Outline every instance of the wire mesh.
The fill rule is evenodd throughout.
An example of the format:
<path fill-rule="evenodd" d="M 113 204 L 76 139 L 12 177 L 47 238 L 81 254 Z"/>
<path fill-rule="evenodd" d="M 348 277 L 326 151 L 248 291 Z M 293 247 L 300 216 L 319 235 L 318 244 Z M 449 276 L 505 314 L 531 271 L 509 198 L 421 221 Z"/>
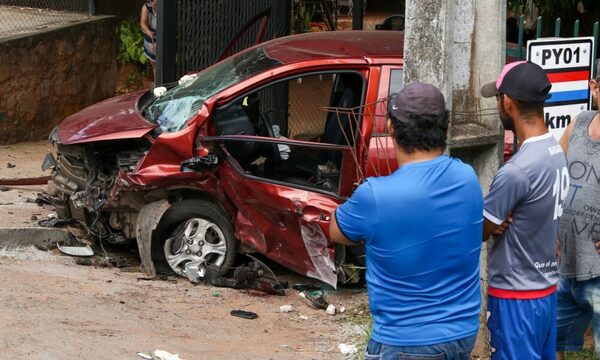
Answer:
<path fill-rule="evenodd" d="M 41 30 L 81 20 L 89 17 L 92 5 L 91 0 L 0 0 L 0 37 L 14 35 Z"/>
<path fill-rule="evenodd" d="M 390 98 L 382 98 L 375 102 L 366 104 L 353 108 L 321 107 L 320 111 L 327 113 L 335 113 L 341 131 L 347 145 L 351 147 L 351 152 L 357 171 L 357 178 L 359 183 L 364 182 L 367 176 L 380 176 L 389 174 L 397 167 L 393 140 L 386 125 L 388 119 L 387 110 L 387 105 Z M 472 111 L 451 111 L 449 115 L 452 124 L 464 123 L 483 123 L 483 117 L 495 116 L 499 114 L 497 108 L 485 108 Z M 361 120 L 369 117 L 373 123 L 373 130 L 368 144 L 363 136 L 358 136 L 359 146 L 351 146 L 353 139 L 361 127 Z M 368 149 L 367 154 L 366 165 L 363 172 L 358 152 L 359 148 Z M 350 131 L 345 131 L 342 122 L 349 119 L 351 123 Z M 448 139 L 452 138 L 451 129 L 448 134 Z"/>
<path fill-rule="evenodd" d="M 278 0 L 245 1 L 227 0 L 218 1 L 214 0 L 178 0 L 177 7 L 177 71 L 178 77 L 190 71 L 197 71 L 214 63 L 226 49 L 228 45 L 249 22 L 259 14 L 268 13 L 268 21 L 262 39 L 262 41 L 289 34 L 289 3 Z M 256 41 L 261 23 L 260 19 L 237 39 L 236 45 L 231 49 L 230 53 L 234 53 L 253 45 Z"/>

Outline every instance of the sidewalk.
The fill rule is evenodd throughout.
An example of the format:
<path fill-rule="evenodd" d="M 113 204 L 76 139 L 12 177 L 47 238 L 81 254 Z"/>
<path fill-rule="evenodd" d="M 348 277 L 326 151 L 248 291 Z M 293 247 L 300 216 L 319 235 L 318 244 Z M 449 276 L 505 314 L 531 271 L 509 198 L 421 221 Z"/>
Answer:
<path fill-rule="evenodd" d="M 38 193 L 45 191 L 47 185 L 37 185 L 35 186 L 0 186 L 0 214 L 4 215 L 0 217 L 0 248 L 7 248 L 27 246 L 31 245 L 44 246 L 65 237 L 66 233 L 58 229 L 39 227 L 38 221 L 46 218 L 52 211 L 39 206 L 31 201 L 35 199 Z M 41 171 L 41 164 L 47 152 L 53 151 L 51 144 L 47 141 L 0 145 L 0 179 L 12 179 L 49 176 L 49 171 L 45 173 Z"/>

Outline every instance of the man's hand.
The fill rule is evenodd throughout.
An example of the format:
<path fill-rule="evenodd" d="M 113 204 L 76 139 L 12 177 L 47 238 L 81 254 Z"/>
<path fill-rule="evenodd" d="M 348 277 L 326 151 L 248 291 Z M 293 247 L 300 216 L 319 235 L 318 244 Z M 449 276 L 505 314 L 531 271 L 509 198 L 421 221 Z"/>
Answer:
<path fill-rule="evenodd" d="M 598 254 L 600 255 L 600 240 L 595 240 L 595 247 Z"/>
<path fill-rule="evenodd" d="M 491 235 L 498 236 L 503 234 L 508 227 L 512 222 L 511 214 L 509 214 L 506 219 L 502 223 L 498 225 L 485 218 L 484 217 L 483 232 L 483 237 L 482 239 L 485 243 Z"/>
<path fill-rule="evenodd" d="M 498 236 L 503 234 L 508 227 L 512 222 L 513 220 L 510 214 L 509 214 L 502 224 L 498 225 L 497 226 L 493 231 L 492 233 L 494 236 Z"/>

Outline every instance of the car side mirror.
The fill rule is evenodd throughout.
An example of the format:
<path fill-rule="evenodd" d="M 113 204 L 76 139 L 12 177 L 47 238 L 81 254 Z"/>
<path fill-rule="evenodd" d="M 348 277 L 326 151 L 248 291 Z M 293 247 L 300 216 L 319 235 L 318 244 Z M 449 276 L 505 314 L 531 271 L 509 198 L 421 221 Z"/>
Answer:
<path fill-rule="evenodd" d="M 180 172 L 190 172 L 214 169 L 218 164 L 218 158 L 215 154 L 210 154 L 205 156 L 199 156 L 187 159 L 181 162 L 180 167 Z"/>

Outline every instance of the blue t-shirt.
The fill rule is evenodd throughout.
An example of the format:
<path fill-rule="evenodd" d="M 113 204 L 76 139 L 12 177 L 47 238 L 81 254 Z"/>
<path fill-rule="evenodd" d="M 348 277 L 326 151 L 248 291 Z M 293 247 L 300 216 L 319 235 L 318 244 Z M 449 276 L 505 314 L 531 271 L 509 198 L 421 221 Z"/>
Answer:
<path fill-rule="evenodd" d="M 443 155 L 429 161 L 405 164 L 389 176 L 369 179 L 357 188 L 350 199 L 339 207 L 335 214 L 339 229 L 352 241 L 365 241 L 368 291 L 370 308 L 373 319 L 372 338 L 381 343 L 393 346 L 415 346 L 442 343 L 474 335 L 478 331 L 480 304 L 479 259 L 482 242 L 482 224 L 483 198 L 477 178 L 472 168 L 458 160 Z"/>

